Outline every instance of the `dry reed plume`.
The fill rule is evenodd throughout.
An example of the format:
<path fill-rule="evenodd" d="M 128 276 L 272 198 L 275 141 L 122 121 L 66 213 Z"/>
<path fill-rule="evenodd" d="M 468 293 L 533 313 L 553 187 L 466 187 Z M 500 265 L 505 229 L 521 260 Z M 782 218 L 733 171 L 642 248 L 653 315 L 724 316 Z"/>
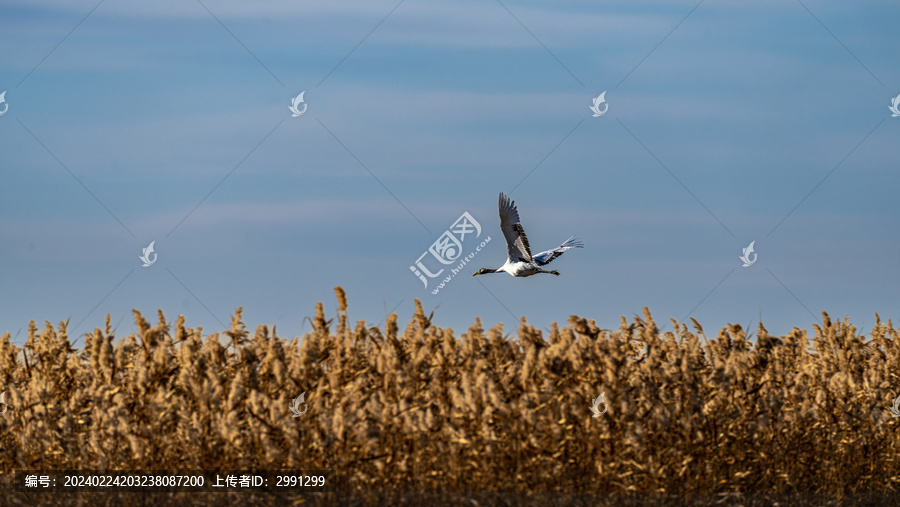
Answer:
<path fill-rule="evenodd" d="M 186 326 L 182 315 L 171 329 L 161 311 L 154 327 L 135 309 L 138 333 L 116 341 L 107 315 L 105 328 L 87 334 L 83 350 L 71 349 L 65 323 L 39 331 L 32 321 L 24 348 L 11 346 L 9 332 L 0 337 L 0 391 L 5 390 L 9 409 L 0 419 L 0 473 L 5 478 L 20 469 L 329 469 L 335 471 L 339 496 L 305 497 L 308 502 L 331 502 L 342 495 L 363 498 L 372 491 L 517 492 L 553 498 L 634 498 L 712 498 L 729 493 L 810 494 L 846 501 L 858 494 L 890 494 L 900 486 L 900 423 L 887 408 L 900 392 L 898 330 L 878 319 L 866 343 L 849 322 L 832 321 L 825 313 L 812 338 L 799 328 L 777 339 L 760 324 L 755 345 L 739 325 L 730 325 L 707 342 L 698 322 L 661 334 L 649 311 L 607 334 L 592 321 L 571 315 L 566 327 L 553 326 L 548 337 L 521 319 L 517 342 L 504 337 L 502 325 L 484 331 L 479 318 L 459 340 L 452 331 L 434 326 L 417 299 L 415 316 L 401 333 L 394 313 L 381 330 L 361 322 L 350 328 L 344 291 L 336 287 L 339 310 L 334 327 L 319 302 L 310 333 L 288 342 L 263 325 L 252 335 L 244 328 L 239 307 L 223 337 Z M 592 419 L 590 400 L 605 391 L 608 413 Z M 308 413 L 292 418 L 290 399 L 305 391 Z M 635 363 L 634 339 L 649 344 L 649 356 Z M 24 503 L 74 500 L 11 495 Z M 82 502 L 97 502 L 97 493 L 86 493 Z M 182 494 L 168 494 L 183 504 L 192 501 Z"/>

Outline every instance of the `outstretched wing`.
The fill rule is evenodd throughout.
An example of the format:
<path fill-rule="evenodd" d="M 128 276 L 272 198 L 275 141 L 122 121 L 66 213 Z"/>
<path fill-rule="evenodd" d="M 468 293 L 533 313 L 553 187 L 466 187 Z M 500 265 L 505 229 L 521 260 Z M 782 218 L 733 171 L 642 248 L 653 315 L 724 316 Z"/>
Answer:
<path fill-rule="evenodd" d="M 578 240 L 573 236 L 564 242 L 563 244 L 556 248 L 536 254 L 533 258 L 536 263 L 541 266 L 548 264 L 553 260 L 558 257 L 564 252 L 569 249 L 576 248 L 583 248 L 583 243 Z"/>
<path fill-rule="evenodd" d="M 528 262 L 532 262 L 532 257 L 528 241 L 521 224 L 515 203 L 502 193 L 500 193 L 499 200 L 499 213 L 501 224 L 501 229 L 505 237 L 508 249 L 508 254 L 510 262 L 516 262 L 521 261 Z"/>

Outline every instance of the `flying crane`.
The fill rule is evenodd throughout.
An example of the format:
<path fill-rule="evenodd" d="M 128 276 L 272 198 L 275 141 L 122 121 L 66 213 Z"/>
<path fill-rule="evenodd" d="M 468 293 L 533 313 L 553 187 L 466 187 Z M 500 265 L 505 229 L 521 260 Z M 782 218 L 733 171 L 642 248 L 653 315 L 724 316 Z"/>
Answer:
<path fill-rule="evenodd" d="M 517 209 L 514 202 L 501 192 L 499 198 L 499 206 L 500 226 L 506 240 L 508 251 L 508 258 L 501 268 L 483 268 L 472 275 L 506 272 L 515 277 L 525 277 L 540 273 L 546 273 L 560 276 L 556 270 L 543 270 L 540 266 L 545 266 L 571 248 L 582 248 L 583 244 L 573 236 L 556 248 L 542 252 L 532 256 L 528 240 L 521 225 Z"/>

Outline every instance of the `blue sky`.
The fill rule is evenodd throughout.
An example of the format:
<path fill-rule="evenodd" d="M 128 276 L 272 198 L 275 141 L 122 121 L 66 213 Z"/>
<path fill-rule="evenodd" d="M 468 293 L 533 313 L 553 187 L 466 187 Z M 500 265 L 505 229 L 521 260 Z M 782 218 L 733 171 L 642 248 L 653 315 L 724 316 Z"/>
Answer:
<path fill-rule="evenodd" d="M 712 337 L 727 321 L 755 327 L 760 315 L 770 332 L 780 335 L 819 320 L 822 310 L 870 330 L 876 317 L 898 318 L 900 203 L 897 199 L 900 122 L 887 108 L 899 93 L 900 4 L 893 2 L 755 1 L 573 2 L 562 5 L 516 1 L 239 2 L 214 0 L 153 2 L 29 0 L 0 4 L 0 87 L 9 109 L 0 119 L 0 330 L 24 340 L 29 322 L 69 320 L 73 337 L 101 326 L 108 312 L 120 336 L 134 331 L 132 307 L 154 321 L 157 308 L 207 332 L 221 331 L 239 305 L 249 328 L 276 323 L 281 337 L 307 333 L 317 300 L 335 314 L 334 285 L 347 289 L 350 319 L 374 325 L 393 309 L 406 324 L 418 297 L 438 325 L 464 332 L 477 316 L 514 334 L 522 314 L 539 329 L 578 313 L 612 329 L 648 305 L 659 325 L 693 316 Z M 534 251 L 554 247 L 574 233 L 586 244 L 552 263 L 562 276 L 468 276 L 481 267 L 499 267 L 506 258 L 497 215 L 497 193 L 511 194 Z M 435 296 L 409 269 L 410 265 L 465 211 L 477 220 L 493 241 Z M 600 118 L 590 115 L 591 100 L 605 90 L 609 110 Z M 307 112 L 293 119 L 287 107 L 304 90 Z M 138 257 L 152 240 L 158 258 L 146 269 Z M 758 259 L 742 268 L 741 251 L 753 240 Z"/>

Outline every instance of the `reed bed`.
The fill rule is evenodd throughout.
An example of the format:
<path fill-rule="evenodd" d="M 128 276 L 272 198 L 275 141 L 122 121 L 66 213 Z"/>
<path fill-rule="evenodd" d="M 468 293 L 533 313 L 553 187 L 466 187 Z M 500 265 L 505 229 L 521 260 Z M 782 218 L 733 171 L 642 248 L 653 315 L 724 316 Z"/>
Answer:
<path fill-rule="evenodd" d="M 249 334 L 237 308 L 229 331 L 204 336 L 202 328 L 186 328 L 184 315 L 171 328 L 160 310 L 155 327 L 134 309 L 137 332 L 116 340 L 109 322 L 86 335 L 83 349 L 72 348 L 65 322 L 39 330 L 32 320 L 23 348 L 11 345 L 9 332 L 0 337 L 0 391 L 5 391 L 9 410 L 0 417 L 0 476 L 8 484 L 15 469 L 79 469 L 102 470 L 333 469 L 337 493 L 289 497 L 285 500 L 318 504 L 434 503 L 481 505 L 640 503 L 715 503 L 741 497 L 744 506 L 779 498 L 814 503 L 863 504 L 894 495 L 900 485 L 900 418 L 891 417 L 892 398 L 900 396 L 898 330 L 878 317 L 868 336 L 824 313 L 812 336 L 797 327 L 784 337 L 770 336 L 760 322 L 754 343 L 740 325 L 729 325 L 709 340 L 698 321 L 661 333 L 648 310 L 608 332 L 593 321 L 571 315 L 566 326 L 553 325 L 548 336 L 521 319 L 516 340 L 506 337 L 501 324 L 485 331 L 479 319 L 457 339 L 452 330 L 437 327 L 416 299 L 414 316 L 401 333 L 396 313 L 389 316 L 383 328 L 349 324 L 345 292 L 337 286 L 338 314 L 328 321 L 320 302 L 309 333 L 287 342 L 266 325 Z M 262 494 L 132 494 L 75 493 L 63 498 L 12 492 L 4 498 L 14 504 L 88 505 L 124 501 L 185 505 L 226 502 L 264 505 L 274 500 Z M 591 400 L 603 392 L 609 410 L 599 418 L 591 417 Z M 304 391 L 308 412 L 292 418 L 291 400 Z M 636 344 L 646 344 L 650 352 L 638 360 Z"/>

